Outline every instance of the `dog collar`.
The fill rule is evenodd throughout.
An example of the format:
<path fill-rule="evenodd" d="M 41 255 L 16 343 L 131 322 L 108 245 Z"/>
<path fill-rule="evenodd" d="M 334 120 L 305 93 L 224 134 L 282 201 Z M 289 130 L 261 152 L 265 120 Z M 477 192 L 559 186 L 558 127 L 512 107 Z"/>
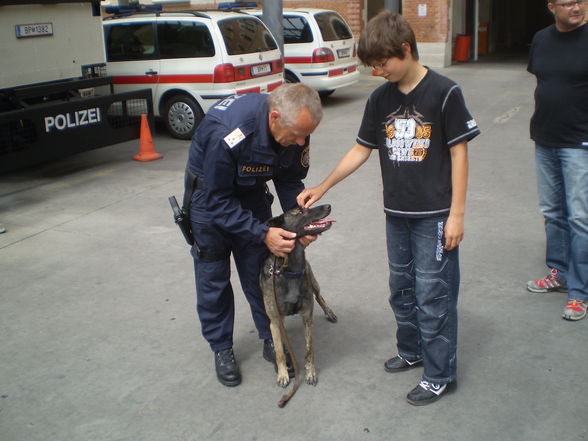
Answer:
<path fill-rule="evenodd" d="M 281 275 L 282 274 L 287 278 L 293 279 L 302 277 L 304 269 L 301 271 L 296 272 L 288 271 L 282 271 Z"/>
<path fill-rule="evenodd" d="M 287 266 L 271 265 L 269 267 L 269 274 L 278 276 L 279 275 L 283 275 L 284 277 L 293 279 L 302 277 L 305 269 L 305 264 L 304 262 L 302 270 L 298 271 L 286 271 Z"/>

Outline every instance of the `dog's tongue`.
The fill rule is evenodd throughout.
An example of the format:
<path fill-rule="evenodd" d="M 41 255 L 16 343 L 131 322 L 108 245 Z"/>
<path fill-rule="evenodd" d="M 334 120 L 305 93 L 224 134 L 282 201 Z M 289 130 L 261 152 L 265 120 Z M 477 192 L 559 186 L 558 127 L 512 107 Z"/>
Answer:
<path fill-rule="evenodd" d="M 305 226 L 305 229 L 314 229 L 328 225 L 335 222 L 335 220 L 333 219 L 323 219 L 314 222 Z"/>

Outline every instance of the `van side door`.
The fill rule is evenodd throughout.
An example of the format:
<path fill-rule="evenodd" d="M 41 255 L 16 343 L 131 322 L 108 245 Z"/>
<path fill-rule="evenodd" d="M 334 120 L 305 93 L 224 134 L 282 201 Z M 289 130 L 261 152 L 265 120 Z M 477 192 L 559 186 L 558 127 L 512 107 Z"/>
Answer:
<path fill-rule="evenodd" d="M 170 88 L 176 88 L 180 90 L 188 91 L 202 107 L 201 96 L 213 88 L 213 77 L 214 67 L 222 61 L 221 54 L 216 53 L 214 41 L 208 26 L 204 23 L 192 20 L 179 20 L 159 19 L 157 26 L 157 33 L 161 59 L 160 86 L 159 92 L 163 94 Z M 159 95 L 153 99 L 159 101 Z"/>

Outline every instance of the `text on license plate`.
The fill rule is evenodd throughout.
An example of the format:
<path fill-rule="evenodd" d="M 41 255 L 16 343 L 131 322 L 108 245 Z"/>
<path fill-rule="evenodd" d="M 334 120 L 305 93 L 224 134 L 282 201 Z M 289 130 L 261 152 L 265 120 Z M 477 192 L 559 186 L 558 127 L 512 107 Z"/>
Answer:
<path fill-rule="evenodd" d="M 271 67 L 269 63 L 265 63 L 265 64 L 256 65 L 251 67 L 251 75 L 253 76 L 257 76 L 266 74 L 271 72 Z"/>
<path fill-rule="evenodd" d="M 350 56 L 350 48 L 345 48 L 343 49 L 338 49 L 337 52 L 339 58 L 345 58 Z"/>

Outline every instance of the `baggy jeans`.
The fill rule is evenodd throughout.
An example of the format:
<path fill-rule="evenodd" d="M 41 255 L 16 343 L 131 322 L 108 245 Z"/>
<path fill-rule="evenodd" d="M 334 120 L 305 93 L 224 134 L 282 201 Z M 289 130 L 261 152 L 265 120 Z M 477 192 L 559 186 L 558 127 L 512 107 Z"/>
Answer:
<path fill-rule="evenodd" d="M 456 379 L 457 320 L 457 304 L 460 278 L 458 248 L 448 251 L 443 248 L 444 240 L 444 229 L 447 216 L 424 218 L 406 218 L 387 215 L 386 231 L 389 268 L 390 303 L 397 321 L 397 346 L 399 355 L 410 361 L 423 359 L 424 370 L 423 379 L 433 383 L 449 383 Z"/>

